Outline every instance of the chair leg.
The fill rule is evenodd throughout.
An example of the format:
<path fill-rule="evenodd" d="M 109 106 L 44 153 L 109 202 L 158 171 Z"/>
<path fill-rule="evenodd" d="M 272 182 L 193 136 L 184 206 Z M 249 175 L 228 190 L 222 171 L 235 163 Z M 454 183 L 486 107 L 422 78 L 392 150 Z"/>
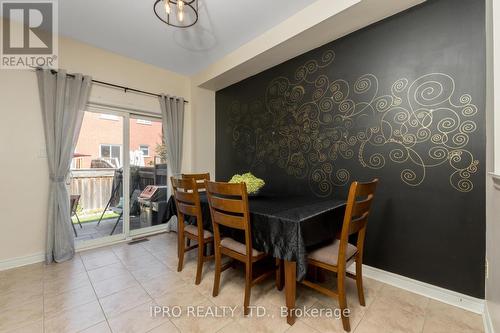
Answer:
<path fill-rule="evenodd" d="M 76 229 L 72 220 L 70 218 L 70 222 L 72 226 L 75 236 L 75 237 L 79 237 L 77 235 Z"/>
<path fill-rule="evenodd" d="M 345 331 L 350 332 L 350 324 L 349 317 L 345 315 L 346 309 L 347 309 L 347 305 L 345 289 L 345 272 L 341 273 L 340 272 L 337 274 L 338 284 L 338 292 L 339 306 L 341 311 L 341 315 L 343 327 Z"/>
<path fill-rule="evenodd" d="M 182 271 L 183 267 L 184 255 L 185 251 L 184 238 L 184 234 L 183 232 L 179 232 L 178 237 L 178 258 L 179 258 L 177 271 L 179 272 Z"/>
<path fill-rule="evenodd" d="M 81 228 L 83 228 L 80 220 L 77 214 L 75 212 L 75 216 L 77 220 L 80 227 Z"/>
<path fill-rule="evenodd" d="M 214 243 L 215 257 L 215 273 L 214 280 L 213 293 L 213 297 L 217 296 L 219 292 L 220 283 L 221 267 L 221 255 L 220 248 L 216 245 Z"/>
<path fill-rule="evenodd" d="M 357 259 L 356 260 L 356 282 L 358 294 L 358 298 L 360 303 L 360 305 L 365 306 L 365 300 L 363 287 L 362 276 L 362 261 Z"/>
<path fill-rule="evenodd" d="M 249 313 L 249 304 L 251 291 L 252 275 L 252 263 L 249 259 L 246 263 L 246 268 L 245 285 L 244 306 L 244 315 L 248 315 Z"/>
<path fill-rule="evenodd" d="M 283 279 L 283 260 L 277 258 L 276 261 L 276 280 L 275 285 L 276 283 L 276 287 L 280 292 L 283 288 L 283 284 L 284 286 Z"/>
<path fill-rule="evenodd" d="M 201 277 L 202 273 L 204 258 L 204 250 L 205 246 L 203 242 L 203 241 L 198 240 L 198 251 L 197 266 L 197 270 L 195 282 L 196 285 L 199 285 L 201 281 Z"/>
<path fill-rule="evenodd" d="M 119 223 L 121 218 L 122 218 L 123 214 L 123 210 L 119 215 L 111 232 L 110 235 L 113 235 L 114 232 Z"/>

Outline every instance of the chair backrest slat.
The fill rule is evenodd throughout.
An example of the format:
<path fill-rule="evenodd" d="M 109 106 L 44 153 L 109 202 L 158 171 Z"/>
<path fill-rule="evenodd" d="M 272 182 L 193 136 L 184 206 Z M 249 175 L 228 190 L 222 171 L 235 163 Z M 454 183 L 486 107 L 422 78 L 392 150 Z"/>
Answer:
<path fill-rule="evenodd" d="M 245 230 L 245 222 L 243 217 L 242 216 L 238 216 L 230 215 L 223 213 L 214 209 L 212 213 L 213 219 L 213 223 L 215 223 L 223 225 L 227 227 L 233 228 L 241 230 Z"/>
<path fill-rule="evenodd" d="M 378 179 L 374 179 L 373 181 L 365 183 L 356 183 L 358 184 L 356 190 L 356 197 L 365 197 L 371 194 L 373 195 L 375 192 L 378 183 Z"/>
<path fill-rule="evenodd" d="M 177 178 L 171 177 L 172 185 L 173 187 L 178 189 L 179 191 L 192 193 L 193 185 L 192 187 L 193 181 L 193 179 L 189 178 Z"/>
<path fill-rule="evenodd" d="M 242 184 L 245 186 L 245 193 L 246 191 L 246 186 L 244 183 L 238 184 L 225 183 L 221 182 L 207 182 L 207 185 L 206 185 L 208 192 L 212 192 L 214 195 L 219 196 L 231 196 L 242 197 L 243 193 L 242 192 Z"/>
<path fill-rule="evenodd" d="M 195 180 L 196 184 L 197 187 L 199 191 L 204 191 L 205 189 L 205 180 L 210 180 L 210 173 L 199 173 L 197 174 L 182 174 L 182 178 L 192 178 Z"/>
<path fill-rule="evenodd" d="M 195 205 L 191 205 L 183 203 L 178 201 L 177 204 L 177 208 L 179 213 L 180 212 L 183 214 L 191 216 L 196 216 L 198 211 L 197 212 L 197 208 Z"/>
<path fill-rule="evenodd" d="M 244 231 L 247 256 L 251 256 L 252 242 L 251 235 L 250 218 L 247 189 L 245 183 L 239 183 L 235 184 L 216 182 L 205 181 L 208 201 L 210 208 L 214 232 L 214 237 L 216 246 L 220 246 L 220 236 L 219 225 Z"/>
<path fill-rule="evenodd" d="M 177 207 L 178 213 L 193 216 L 201 216 L 201 208 L 200 204 L 199 195 L 196 184 L 194 180 L 190 178 L 182 179 L 171 177 L 171 181 L 173 189 L 175 202 Z"/>
<path fill-rule="evenodd" d="M 366 227 L 368 218 L 368 212 L 366 212 L 361 216 L 352 220 L 349 227 L 349 235 L 351 235 L 357 233 L 361 230 Z"/>
<path fill-rule="evenodd" d="M 214 196 L 212 196 L 210 200 L 212 207 L 217 210 L 224 211 L 232 213 L 238 213 L 243 214 L 245 211 L 244 203 L 240 200 L 227 198 L 222 198 Z"/>
<path fill-rule="evenodd" d="M 369 212 L 373 199 L 373 194 L 371 194 L 364 200 L 355 202 L 351 214 L 352 218 L 360 217 L 364 214 Z"/>
<path fill-rule="evenodd" d="M 177 201 L 182 202 L 186 204 L 189 204 L 194 205 L 195 203 L 195 199 L 196 199 L 193 194 L 193 193 L 178 191 L 175 193 L 175 197 Z"/>

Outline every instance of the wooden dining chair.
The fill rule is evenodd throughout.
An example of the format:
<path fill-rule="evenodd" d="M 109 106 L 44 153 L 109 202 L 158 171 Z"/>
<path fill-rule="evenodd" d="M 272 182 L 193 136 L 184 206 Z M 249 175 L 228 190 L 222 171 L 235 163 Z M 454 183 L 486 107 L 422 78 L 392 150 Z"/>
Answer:
<path fill-rule="evenodd" d="M 178 272 L 182 271 L 183 267 L 184 257 L 185 252 L 198 248 L 197 269 L 195 284 L 198 285 L 201 281 L 202 271 L 204 262 L 213 259 L 214 255 L 206 255 L 205 250 L 205 245 L 212 243 L 214 239 L 212 232 L 203 229 L 203 224 L 202 213 L 198 189 L 194 178 L 189 178 L 177 179 L 171 176 L 171 181 L 174 193 L 174 197 L 177 209 L 178 219 Z M 196 225 L 185 224 L 185 216 L 192 216 L 196 218 Z M 185 244 L 186 239 L 198 242 L 195 245 Z"/>
<path fill-rule="evenodd" d="M 195 179 L 196 184 L 199 191 L 204 191 L 205 189 L 205 180 L 211 181 L 210 180 L 210 173 L 198 173 L 196 174 L 182 174 L 182 178 L 191 178 Z"/>
<path fill-rule="evenodd" d="M 373 201 L 378 179 L 374 179 L 373 181 L 366 183 L 353 182 L 350 187 L 343 223 L 340 233 L 332 243 L 328 245 L 312 251 L 308 256 L 308 263 L 309 265 L 337 273 L 337 291 L 331 290 L 305 279 L 301 283 L 333 298 L 338 298 L 341 311 L 342 321 L 344 330 L 350 332 L 350 326 L 349 318 L 345 312 L 347 305 L 345 287 L 345 280 L 346 276 L 356 280 L 359 301 L 362 306 L 365 306 L 362 277 L 362 267 L 364 243 L 365 239 L 367 223 L 371 205 Z M 352 262 L 356 263 L 355 275 L 346 271 L 346 269 Z M 354 246 L 348 242 L 349 238 L 352 234 L 357 234 L 357 242 Z"/>
<path fill-rule="evenodd" d="M 240 183 L 232 184 L 226 183 L 205 181 L 208 200 L 210 209 L 214 232 L 215 262 L 215 275 L 213 291 L 213 296 L 216 297 L 219 292 L 221 272 L 232 266 L 232 261 L 221 267 L 222 254 L 228 256 L 245 264 L 245 279 L 244 312 L 246 316 L 249 312 L 249 306 L 251 287 L 276 272 L 276 284 L 280 278 L 280 269 L 278 264 L 274 270 L 268 271 L 254 278 L 252 272 L 252 268 L 254 263 L 261 260 L 267 256 L 267 254 L 257 250 L 252 247 L 252 240 L 250 218 L 247 189 L 245 183 Z M 244 232 L 245 243 L 242 243 L 229 237 L 221 237 L 219 226 L 240 230 Z"/>
<path fill-rule="evenodd" d="M 199 192 L 205 192 L 205 180 L 210 180 L 210 173 L 197 173 L 195 174 L 181 174 L 182 179 L 183 178 L 193 178 L 195 181 Z M 190 246 L 190 239 L 188 239 L 187 242 L 187 246 Z M 209 250 L 207 247 L 207 251 Z"/>

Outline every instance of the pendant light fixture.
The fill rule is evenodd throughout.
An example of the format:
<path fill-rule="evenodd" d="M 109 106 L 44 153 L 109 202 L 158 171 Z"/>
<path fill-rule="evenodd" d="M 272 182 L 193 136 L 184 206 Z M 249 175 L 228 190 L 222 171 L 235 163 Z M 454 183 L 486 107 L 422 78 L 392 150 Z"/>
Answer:
<path fill-rule="evenodd" d="M 198 20 L 198 0 L 156 0 L 153 7 L 155 15 L 163 22 L 171 26 L 181 28 L 186 28 L 194 25 Z"/>

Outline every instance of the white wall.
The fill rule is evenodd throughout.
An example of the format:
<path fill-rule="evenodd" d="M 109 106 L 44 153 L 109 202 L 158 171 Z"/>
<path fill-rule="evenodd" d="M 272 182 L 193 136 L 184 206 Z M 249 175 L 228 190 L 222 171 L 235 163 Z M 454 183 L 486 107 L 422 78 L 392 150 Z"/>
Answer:
<path fill-rule="evenodd" d="M 500 170 L 500 4 L 495 0 L 488 0 L 486 17 L 487 23 L 486 32 L 487 30 L 487 117 L 486 121 L 487 127 L 487 172 L 495 172 L 498 174 Z M 486 280 L 486 306 L 492 322 L 495 331 L 500 333 L 500 203 L 500 180 L 495 181 L 490 175 L 487 175 L 486 184 L 486 201 L 487 212 L 486 239 L 486 256 L 489 268 Z"/>
<path fill-rule="evenodd" d="M 212 180 L 215 178 L 215 135 L 216 131 L 215 126 L 215 92 L 207 89 L 197 87 L 193 82 L 191 88 L 191 92 L 193 119 L 192 125 L 193 135 L 192 141 L 193 145 L 193 172 L 201 173 L 206 172 L 210 172 Z"/>
<path fill-rule="evenodd" d="M 45 249 L 48 183 L 47 159 L 43 158 L 44 140 L 38 90 L 35 73 L 30 71 L 2 70 L 0 74 L 0 236 L 0 267 L 10 260 L 17 258 L 42 255 Z M 61 38 L 59 44 L 59 67 L 69 71 L 87 74 L 97 79 L 153 92 L 164 92 L 191 100 L 189 78 L 69 39 Z M 160 112 L 157 99 L 94 85 L 91 95 L 91 101 L 115 104 L 156 112 Z M 190 172 L 192 168 L 192 118 L 190 104 L 187 104 L 184 143 L 183 171 Z"/>

